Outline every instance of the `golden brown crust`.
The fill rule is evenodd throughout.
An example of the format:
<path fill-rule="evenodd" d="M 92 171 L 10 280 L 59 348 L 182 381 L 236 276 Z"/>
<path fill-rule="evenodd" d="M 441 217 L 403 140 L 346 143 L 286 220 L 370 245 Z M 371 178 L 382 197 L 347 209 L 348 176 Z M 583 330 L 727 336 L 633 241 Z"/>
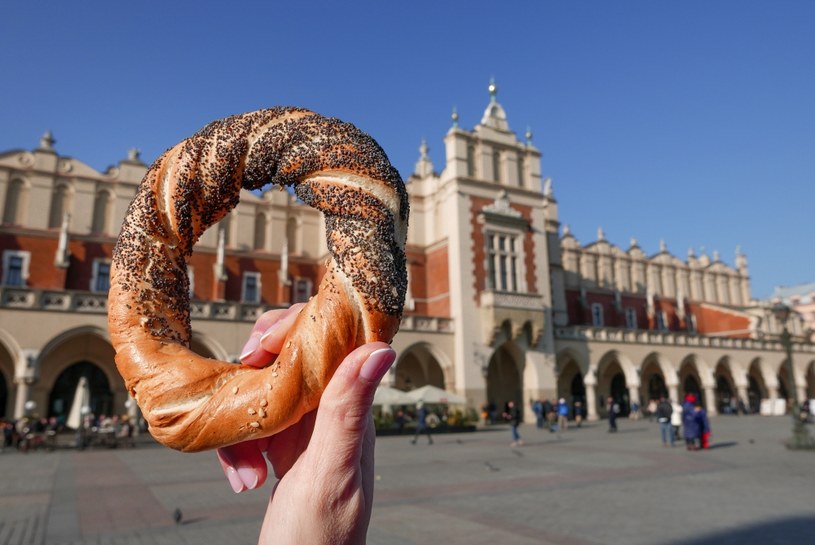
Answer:
<path fill-rule="evenodd" d="M 205 450 L 278 433 L 316 407 L 319 397 L 341 360 L 359 344 L 376 341 L 390 342 L 398 329 L 406 289 L 405 244 L 408 210 L 405 185 L 380 148 L 370 137 L 349 124 L 295 108 L 274 108 L 218 120 L 164 153 L 148 171 L 127 214 L 113 255 L 109 301 L 109 328 L 119 370 L 150 425 L 150 432 L 163 444 L 184 451 Z M 199 236 L 238 203 L 240 188 L 257 189 L 267 184 L 293 185 L 298 198 L 325 213 L 331 259 L 318 292 L 302 310 L 276 362 L 262 370 L 203 358 L 189 351 L 190 332 L 187 261 Z"/>

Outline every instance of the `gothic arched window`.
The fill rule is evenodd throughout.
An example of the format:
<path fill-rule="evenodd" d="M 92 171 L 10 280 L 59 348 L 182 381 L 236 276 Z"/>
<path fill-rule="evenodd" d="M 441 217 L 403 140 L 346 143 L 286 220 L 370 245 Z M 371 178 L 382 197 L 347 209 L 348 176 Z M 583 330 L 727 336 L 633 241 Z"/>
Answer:
<path fill-rule="evenodd" d="M 28 192 L 28 188 L 22 179 L 15 179 L 8 183 L 3 213 L 3 223 L 9 225 L 18 225 L 22 224 L 24 219 L 23 214 L 27 204 Z"/>

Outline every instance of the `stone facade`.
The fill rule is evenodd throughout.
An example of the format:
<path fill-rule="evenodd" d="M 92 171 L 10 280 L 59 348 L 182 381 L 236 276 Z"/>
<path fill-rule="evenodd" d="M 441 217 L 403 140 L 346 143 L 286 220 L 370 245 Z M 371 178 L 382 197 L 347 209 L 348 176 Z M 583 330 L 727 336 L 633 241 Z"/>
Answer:
<path fill-rule="evenodd" d="M 634 240 L 626 250 L 607 241 L 600 230 L 596 241 L 582 246 L 560 221 L 552 181 L 542 177 L 541 156 L 528 131 L 522 140 L 513 132 L 493 84 L 481 122 L 470 131 L 458 126 L 457 115 L 444 138 L 445 166 L 437 172 L 423 142 L 414 172 L 407 180 L 411 211 L 407 248 L 409 287 L 402 327 L 394 342 L 400 357 L 383 382 L 407 390 L 430 383 L 465 396 L 471 408 L 515 400 L 527 407 L 532 399 L 561 397 L 584 403 L 589 419 L 604 416 L 603 400 L 612 395 L 624 408 L 662 394 L 677 399 L 692 391 L 700 394 L 713 415 L 737 397 L 758 409 L 781 412 L 791 389 L 790 372 L 769 305 L 752 301 L 746 256 L 737 251 L 735 266 L 726 265 L 717 255 L 676 258 L 663 244 L 658 254 L 648 257 Z M 116 232 L 146 168 L 135 151 L 104 173 L 57 153 L 49 133 L 34 151 L 16 150 L 0 153 L 0 249 L 2 253 L 0 299 L 0 416 L 20 416 L 28 412 L 64 414 L 80 376 L 90 376 L 94 412 L 136 412 L 115 369 L 106 327 L 107 270 Z M 194 350 L 206 356 L 235 361 L 256 319 L 263 311 L 307 299 L 317 287 L 327 252 L 323 222 L 317 212 L 293 200 L 288 193 L 272 190 L 257 194 L 245 192 L 237 208 L 199 241 L 190 262 Z M 794 320 L 792 328 L 794 382 L 798 399 L 815 396 L 815 347 L 804 340 L 800 321 Z"/>

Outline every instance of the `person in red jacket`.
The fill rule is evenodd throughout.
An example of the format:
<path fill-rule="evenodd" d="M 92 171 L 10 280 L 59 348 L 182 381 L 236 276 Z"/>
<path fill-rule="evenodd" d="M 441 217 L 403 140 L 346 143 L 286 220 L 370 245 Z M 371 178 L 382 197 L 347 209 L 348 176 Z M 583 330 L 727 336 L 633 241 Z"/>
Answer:
<path fill-rule="evenodd" d="M 701 405 L 698 401 L 694 407 L 694 417 L 696 420 L 700 431 L 701 449 L 709 449 L 709 444 L 711 432 L 710 422 L 705 409 Z"/>

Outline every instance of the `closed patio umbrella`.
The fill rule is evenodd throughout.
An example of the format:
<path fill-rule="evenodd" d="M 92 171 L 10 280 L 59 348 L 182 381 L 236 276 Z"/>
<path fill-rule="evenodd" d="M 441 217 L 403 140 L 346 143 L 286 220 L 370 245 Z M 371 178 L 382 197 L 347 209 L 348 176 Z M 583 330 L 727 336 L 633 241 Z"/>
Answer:
<path fill-rule="evenodd" d="M 82 407 L 89 406 L 90 404 L 90 390 L 88 381 L 86 377 L 82 375 L 78 382 L 77 387 L 66 423 L 66 426 L 73 429 L 79 429 L 84 415 L 82 413 Z"/>

